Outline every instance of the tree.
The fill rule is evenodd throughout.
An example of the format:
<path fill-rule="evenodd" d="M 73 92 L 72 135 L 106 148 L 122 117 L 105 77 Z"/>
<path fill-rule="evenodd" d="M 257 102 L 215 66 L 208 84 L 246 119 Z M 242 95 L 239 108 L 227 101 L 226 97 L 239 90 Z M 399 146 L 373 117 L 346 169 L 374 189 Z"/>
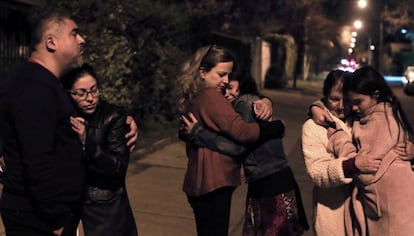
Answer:
<path fill-rule="evenodd" d="M 303 55 L 303 40 L 305 25 L 305 19 L 310 8 L 321 9 L 314 7 L 325 1 L 319 0 L 300 0 L 296 1 L 286 0 L 275 1 L 261 0 L 252 1 L 248 0 L 150 0 L 84 0 L 64 1 L 52 0 L 48 4 L 72 11 L 77 17 L 87 42 L 86 61 L 92 63 L 102 77 L 104 89 L 103 96 L 109 101 L 129 108 L 139 120 L 154 120 L 155 122 L 172 121 L 177 118 L 177 114 L 174 95 L 175 79 L 180 69 L 181 64 L 196 48 L 211 43 L 212 32 L 218 32 L 249 37 L 264 36 L 270 33 L 276 33 L 294 38 L 293 42 L 298 45 L 300 55 Z M 312 47 L 323 47 L 323 44 L 311 43 L 309 53 L 318 53 Z M 311 34 L 310 37 L 327 38 L 320 27 L 321 34 Z M 322 17 L 313 23 L 318 24 L 325 19 Z"/>
<path fill-rule="evenodd" d="M 86 61 L 94 65 L 103 82 L 103 95 L 105 99 L 128 108 L 134 113 L 139 120 L 150 119 L 160 122 L 175 119 L 176 114 L 174 94 L 172 92 L 175 85 L 175 79 L 181 63 L 190 49 L 187 43 L 192 40 L 190 30 L 190 23 L 191 17 L 173 5 L 166 5 L 162 1 L 128 0 L 119 1 L 113 0 L 91 0 L 87 1 L 73 1 L 69 2 L 55 1 L 51 4 L 70 10 L 79 18 L 80 25 L 87 42 Z"/>
<path fill-rule="evenodd" d="M 310 70 L 318 72 L 330 60 L 337 57 L 341 50 L 339 50 L 339 24 L 328 17 L 328 4 L 333 1 L 321 0 L 302 0 L 296 1 L 284 0 L 276 1 L 258 0 L 254 1 L 244 0 L 233 1 L 226 18 L 227 30 L 232 33 L 246 36 L 258 36 L 265 37 L 275 33 L 293 36 L 298 50 L 298 60 L 295 79 L 300 73 L 305 80 Z M 318 57 L 318 61 L 313 59 Z"/>

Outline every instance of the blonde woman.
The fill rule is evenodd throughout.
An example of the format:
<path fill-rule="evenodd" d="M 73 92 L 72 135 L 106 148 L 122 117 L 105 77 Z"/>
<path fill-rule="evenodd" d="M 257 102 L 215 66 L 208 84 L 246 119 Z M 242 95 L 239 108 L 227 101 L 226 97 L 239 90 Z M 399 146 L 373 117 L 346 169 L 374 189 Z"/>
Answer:
<path fill-rule="evenodd" d="M 224 97 L 222 92 L 229 80 L 228 77 L 236 65 L 236 61 L 232 52 L 226 48 L 212 45 L 198 49 L 191 59 L 186 62 L 178 79 L 178 109 L 184 114 L 192 113 L 200 123 L 212 130 L 223 134 L 241 143 L 252 143 L 259 140 L 264 140 L 274 137 L 281 137 L 284 132 L 284 126 L 281 120 L 265 123 L 260 126 L 256 123 L 247 123 L 237 114 L 230 103 Z M 223 236 L 228 235 L 229 218 L 230 214 L 231 197 L 234 190 L 241 183 L 240 168 L 242 164 L 229 156 L 204 147 L 199 147 L 187 142 L 188 165 L 184 180 L 183 189 L 194 212 L 196 222 L 197 234 L 201 236 Z"/>

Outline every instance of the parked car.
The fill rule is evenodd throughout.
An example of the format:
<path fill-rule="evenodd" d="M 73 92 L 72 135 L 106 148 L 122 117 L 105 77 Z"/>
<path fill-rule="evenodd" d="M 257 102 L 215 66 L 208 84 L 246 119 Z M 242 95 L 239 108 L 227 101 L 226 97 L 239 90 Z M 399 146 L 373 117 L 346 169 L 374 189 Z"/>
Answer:
<path fill-rule="evenodd" d="M 414 94 L 414 66 L 407 66 L 406 71 L 405 69 L 403 80 L 402 78 L 402 83 L 403 89 L 406 94 Z"/>

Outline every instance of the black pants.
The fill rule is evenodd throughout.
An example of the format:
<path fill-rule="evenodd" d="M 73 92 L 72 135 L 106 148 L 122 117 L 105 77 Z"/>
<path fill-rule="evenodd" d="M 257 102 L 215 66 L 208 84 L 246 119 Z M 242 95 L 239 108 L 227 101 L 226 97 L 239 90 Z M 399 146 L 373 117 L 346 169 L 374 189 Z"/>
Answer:
<path fill-rule="evenodd" d="M 193 210 L 195 217 L 197 232 L 197 236 L 227 236 L 228 234 L 229 223 L 231 202 L 232 194 L 236 187 L 229 187 L 231 186 L 218 189 L 214 191 L 198 197 L 187 196 L 189 202 Z"/>
<path fill-rule="evenodd" d="M 54 236 L 53 232 L 51 232 L 49 227 L 42 221 L 31 211 L 10 210 L 6 209 L 1 209 L 1 215 L 5 229 L 6 236 Z M 77 216 L 73 215 L 67 222 L 65 226 L 63 231 L 62 236 L 75 236 L 77 227 L 79 223 L 79 213 Z"/>

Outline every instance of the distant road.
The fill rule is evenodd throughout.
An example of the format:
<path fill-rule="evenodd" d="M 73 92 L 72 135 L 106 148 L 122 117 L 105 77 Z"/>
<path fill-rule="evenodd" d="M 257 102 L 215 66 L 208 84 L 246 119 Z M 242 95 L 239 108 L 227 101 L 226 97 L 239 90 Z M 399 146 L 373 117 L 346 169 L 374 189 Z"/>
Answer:
<path fill-rule="evenodd" d="M 407 116 L 410 121 L 411 126 L 414 128 L 414 96 L 412 95 L 409 96 L 404 93 L 402 89 L 402 87 L 400 83 L 390 83 L 390 84 L 392 87 L 393 91 L 399 100 Z"/>

